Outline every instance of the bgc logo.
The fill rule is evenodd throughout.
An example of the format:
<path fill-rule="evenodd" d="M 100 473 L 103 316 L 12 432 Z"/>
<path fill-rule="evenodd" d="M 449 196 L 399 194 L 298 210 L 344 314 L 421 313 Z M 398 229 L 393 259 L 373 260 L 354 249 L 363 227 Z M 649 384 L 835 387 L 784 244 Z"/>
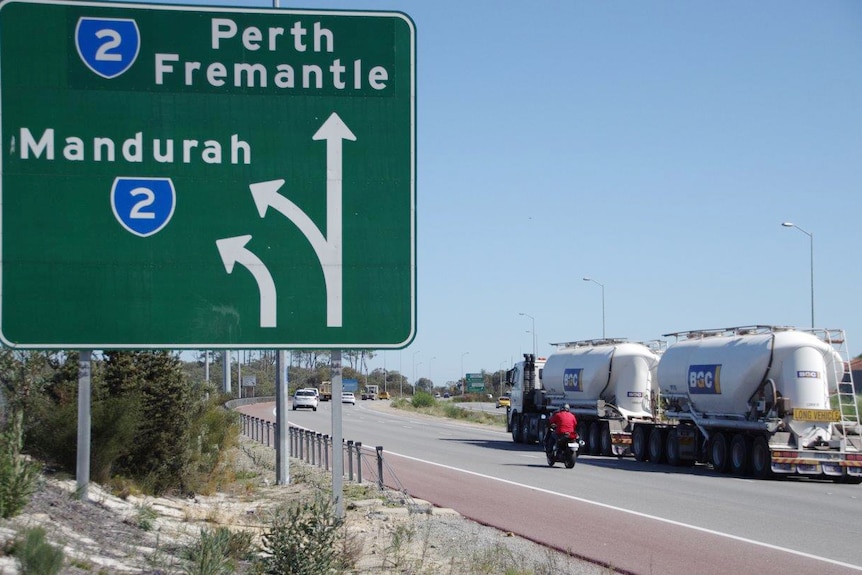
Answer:
<path fill-rule="evenodd" d="M 581 368 L 577 369 L 565 369 L 563 377 L 564 390 L 574 392 L 583 392 L 581 379 L 583 370 L 584 369 Z"/>
<path fill-rule="evenodd" d="M 690 394 L 721 394 L 720 381 L 720 376 L 721 364 L 717 365 L 690 365 L 688 376 L 688 388 Z"/>

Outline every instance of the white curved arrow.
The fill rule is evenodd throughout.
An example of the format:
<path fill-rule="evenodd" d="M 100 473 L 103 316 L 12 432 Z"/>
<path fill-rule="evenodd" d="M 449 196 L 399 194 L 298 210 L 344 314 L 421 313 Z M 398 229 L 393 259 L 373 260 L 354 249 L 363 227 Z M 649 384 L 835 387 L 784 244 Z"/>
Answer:
<path fill-rule="evenodd" d="M 258 285 L 260 296 L 260 327 L 276 327 L 277 308 L 276 299 L 276 288 L 270 272 L 259 258 L 245 247 L 252 238 L 251 234 L 223 239 L 215 241 L 227 273 L 232 274 L 236 262 L 248 269 Z"/>
<path fill-rule="evenodd" d="M 285 183 L 284 179 L 256 183 L 249 186 L 259 214 L 263 218 L 270 206 L 292 221 L 308 240 L 317 255 L 323 272 L 327 295 L 327 327 L 341 327 L 343 322 L 342 248 L 342 187 L 343 171 L 342 144 L 345 139 L 355 141 L 356 137 L 347 127 L 337 114 L 333 112 L 313 137 L 313 140 L 327 140 L 327 201 L 326 236 L 321 233 L 319 228 L 299 207 L 278 192 Z"/>

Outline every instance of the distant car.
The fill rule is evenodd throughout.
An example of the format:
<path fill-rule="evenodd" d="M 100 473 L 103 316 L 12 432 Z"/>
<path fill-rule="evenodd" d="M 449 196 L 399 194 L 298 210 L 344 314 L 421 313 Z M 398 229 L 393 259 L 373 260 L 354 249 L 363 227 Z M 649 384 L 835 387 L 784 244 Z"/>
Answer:
<path fill-rule="evenodd" d="M 440 398 L 441 396 L 442 395 L 438 392 L 435 392 L 434 394 L 434 398 Z"/>
<path fill-rule="evenodd" d="M 356 400 L 354 393 L 350 392 L 342 392 L 342 403 L 348 403 L 355 406 Z"/>
<path fill-rule="evenodd" d="M 295 392 L 293 399 L 293 404 L 292 409 L 296 410 L 300 408 L 309 408 L 316 412 L 319 401 L 317 395 L 313 389 L 300 389 Z"/>
<path fill-rule="evenodd" d="M 443 394 L 443 398 L 446 399 L 450 398 L 452 396 L 447 392 Z"/>
<path fill-rule="evenodd" d="M 384 391 L 379 393 L 378 398 L 382 400 L 387 399 L 387 400 L 392 398 L 391 397 L 390 394 L 386 391 Z"/>
<path fill-rule="evenodd" d="M 496 408 L 506 407 L 510 407 L 510 397 L 509 393 L 505 393 L 504 395 L 500 396 L 497 400 L 496 404 Z"/>

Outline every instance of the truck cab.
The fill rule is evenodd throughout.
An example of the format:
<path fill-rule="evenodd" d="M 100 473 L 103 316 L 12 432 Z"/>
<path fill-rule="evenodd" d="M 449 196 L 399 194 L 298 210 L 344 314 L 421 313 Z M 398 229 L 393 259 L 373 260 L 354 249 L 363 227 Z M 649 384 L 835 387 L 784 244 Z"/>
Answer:
<path fill-rule="evenodd" d="M 517 443 L 534 443 L 540 440 L 544 434 L 544 429 L 543 425 L 549 413 L 545 406 L 546 402 L 542 385 L 542 373 L 545 363 L 545 358 L 537 358 L 531 354 L 524 354 L 524 361 L 518 362 L 507 372 L 506 381 L 511 387 L 510 398 L 510 404 L 507 410 L 507 431 L 511 431 L 513 440 Z"/>

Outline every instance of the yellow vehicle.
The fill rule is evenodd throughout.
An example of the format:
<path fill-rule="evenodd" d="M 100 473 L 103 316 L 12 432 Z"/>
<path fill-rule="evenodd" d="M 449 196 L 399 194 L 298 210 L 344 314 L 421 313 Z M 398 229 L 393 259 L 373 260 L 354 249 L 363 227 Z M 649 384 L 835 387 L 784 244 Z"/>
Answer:
<path fill-rule="evenodd" d="M 496 408 L 505 407 L 510 407 L 510 394 L 507 392 L 498 398 L 496 404 Z"/>
<path fill-rule="evenodd" d="M 386 391 L 385 391 L 378 393 L 378 399 L 382 400 L 387 399 L 391 399 L 391 398 L 390 394 Z"/>

